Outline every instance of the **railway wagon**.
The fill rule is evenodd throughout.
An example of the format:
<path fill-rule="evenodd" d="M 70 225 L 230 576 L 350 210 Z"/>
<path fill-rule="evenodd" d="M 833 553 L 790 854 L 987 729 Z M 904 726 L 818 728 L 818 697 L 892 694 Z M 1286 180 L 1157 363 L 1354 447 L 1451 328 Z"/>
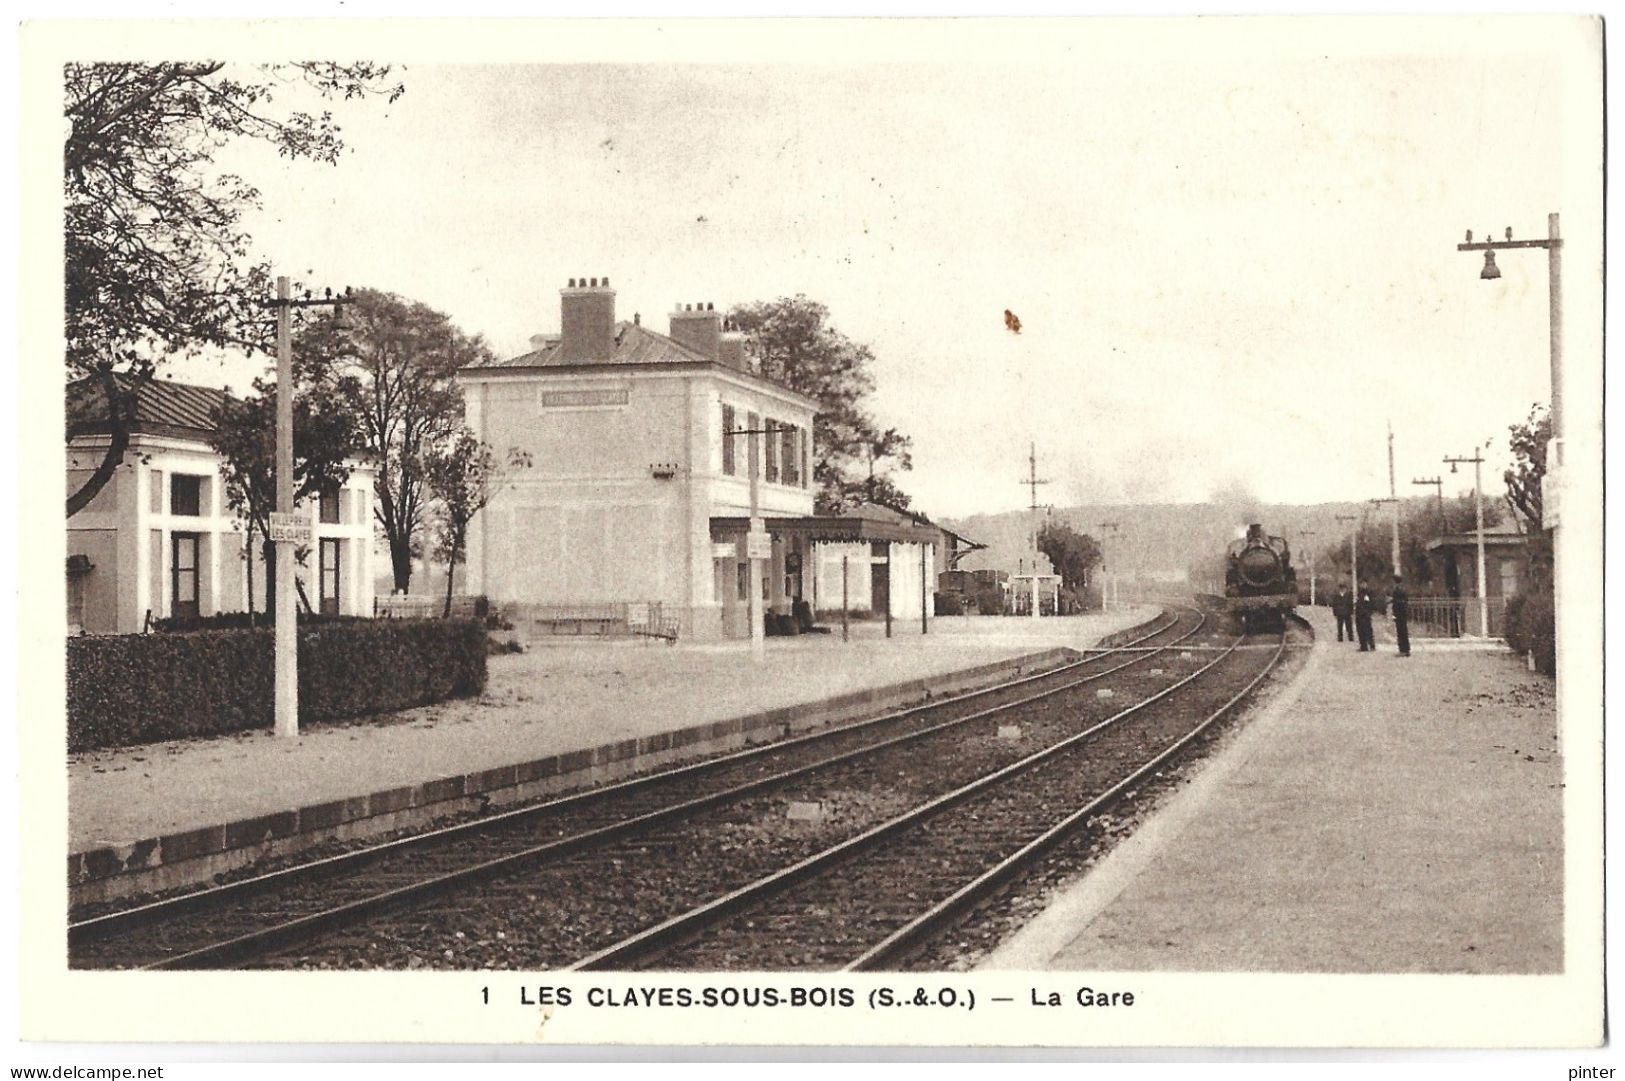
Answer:
<path fill-rule="evenodd" d="M 1231 542 L 1227 549 L 1225 580 L 1225 607 L 1245 630 L 1278 629 L 1297 604 L 1297 585 L 1288 544 L 1283 537 L 1266 535 L 1261 524 L 1249 524 L 1245 537 Z"/>

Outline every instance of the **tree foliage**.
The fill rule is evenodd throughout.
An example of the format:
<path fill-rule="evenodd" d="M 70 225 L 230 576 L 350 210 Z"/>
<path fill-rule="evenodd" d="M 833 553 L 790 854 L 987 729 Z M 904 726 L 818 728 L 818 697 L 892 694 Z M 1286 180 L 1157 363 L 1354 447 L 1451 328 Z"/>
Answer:
<path fill-rule="evenodd" d="M 1472 534 L 1477 527 L 1473 495 L 1469 494 L 1440 502 L 1434 498 L 1408 499 L 1401 504 L 1400 527 L 1401 572 L 1411 590 L 1429 594 L 1445 595 L 1447 589 L 1437 559 L 1429 557 L 1427 543 L 1445 534 Z M 1356 548 L 1360 579 L 1380 589 L 1387 587 L 1396 571 L 1393 566 L 1391 521 L 1385 508 L 1382 513 L 1364 514 Z M 1317 551 L 1315 569 L 1323 590 L 1331 592 L 1339 582 L 1347 582 L 1350 571 L 1349 537 L 1347 533 Z M 1306 588 L 1308 579 L 1307 553 L 1297 552 L 1294 565 L 1300 581 Z M 1486 528 L 1500 524 L 1500 509 L 1495 503 L 1486 501 L 1484 519 Z"/>
<path fill-rule="evenodd" d="M 304 62 L 237 68 L 218 62 L 67 64 L 64 69 L 67 134 L 64 145 L 66 381 L 98 376 L 104 391 L 106 413 L 92 422 L 112 423 L 114 439 L 102 467 L 67 502 L 69 517 L 95 497 L 122 458 L 127 442 L 129 404 L 166 356 L 210 348 L 264 348 L 269 331 L 257 302 L 268 291 L 269 271 L 253 259 L 241 216 L 259 204 L 259 193 L 246 179 L 217 171 L 214 156 L 230 141 L 247 139 L 271 144 L 284 157 L 336 163 L 344 145 L 332 113 L 280 108 L 277 99 L 302 93 L 322 101 L 382 96 L 394 101 L 404 87 L 388 83 L 389 67 L 365 63 Z M 70 421 L 69 439 L 79 433 Z"/>
<path fill-rule="evenodd" d="M 532 465 L 530 454 L 516 448 L 509 449 L 506 463 L 499 459 L 493 449 L 465 428 L 444 445 L 427 452 L 424 461 L 424 476 L 429 491 L 438 502 L 434 536 L 436 553 L 447 562 L 447 591 L 444 615 L 450 615 L 456 566 L 465 556 L 468 527 L 473 518 L 491 502 L 511 473 Z"/>
<path fill-rule="evenodd" d="M 1507 504 L 1523 528 L 1532 568 L 1539 575 L 1547 574 L 1552 561 L 1551 539 L 1545 531 L 1542 486 L 1547 466 L 1547 445 L 1551 437 L 1550 411 L 1539 405 L 1534 405 L 1525 421 L 1509 426 L 1509 448 L 1513 456 L 1513 465 L 1503 472 Z"/>
<path fill-rule="evenodd" d="M 462 429 L 463 398 L 453 379 L 459 368 L 488 361 L 492 355 L 481 337 L 464 335 L 444 313 L 389 293 L 360 289 L 340 314 L 315 320 L 299 334 L 300 352 L 325 358 L 352 393 L 348 404 L 356 419 L 361 440 L 377 469 L 375 517 L 390 546 L 394 589 L 408 592 L 417 537 L 424 523 L 427 456 L 446 447 Z"/>
<path fill-rule="evenodd" d="M 269 540 L 270 515 L 276 508 L 276 382 L 257 378 L 253 396 L 241 399 L 228 397 L 221 409 L 211 444 L 222 459 L 221 470 L 226 504 L 240 515 L 247 526 L 250 552 L 256 532 L 263 539 L 267 576 L 267 597 L 275 594 L 275 544 Z M 342 488 L 352 472 L 350 462 L 362 449 L 355 419 L 344 399 L 355 391 L 344 379 L 330 375 L 319 365 L 295 365 L 293 469 L 296 504 Z M 301 562 L 305 552 L 295 552 Z"/>
<path fill-rule="evenodd" d="M 1061 575 L 1063 587 L 1073 591 L 1083 591 L 1090 583 L 1093 568 L 1101 563 L 1103 555 L 1100 545 L 1090 534 L 1078 532 L 1065 523 L 1049 521 L 1040 529 L 1036 542 L 1041 553 L 1048 557 L 1057 574 Z"/>
<path fill-rule="evenodd" d="M 758 302 L 735 308 L 730 316 L 748 336 L 749 348 L 761 374 L 820 402 L 813 429 L 814 479 L 817 487 L 816 504 L 820 513 L 837 513 L 854 502 L 871 501 L 906 509 L 911 499 L 895 482 L 895 473 L 911 469 L 910 438 L 892 427 L 883 429 L 863 405 L 873 389 L 873 354 L 868 346 L 851 340 L 830 326 L 828 307 L 801 295 L 769 302 Z"/>

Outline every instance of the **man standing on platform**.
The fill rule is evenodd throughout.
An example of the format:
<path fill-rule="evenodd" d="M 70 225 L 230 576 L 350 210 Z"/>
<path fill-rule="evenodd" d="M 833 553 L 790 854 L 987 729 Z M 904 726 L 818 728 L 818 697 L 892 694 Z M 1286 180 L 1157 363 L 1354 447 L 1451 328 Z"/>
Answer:
<path fill-rule="evenodd" d="M 1374 651 L 1374 634 L 1372 624 L 1372 618 L 1375 607 L 1374 598 L 1365 583 L 1361 583 L 1355 605 L 1355 619 L 1360 651 Z"/>
<path fill-rule="evenodd" d="M 1408 595 L 1402 584 L 1402 576 L 1395 574 L 1390 595 L 1390 603 L 1399 656 L 1410 657 L 1410 647 L 1408 633 Z"/>
<path fill-rule="evenodd" d="M 1344 641 L 1346 632 L 1348 641 L 1354 641 L 1355 635 L 1352 619 L 1353 613 L 1353 599 L 1348 590 L 1347 585 L 1341 584 L 1331 602 L 1331 609 L 1336 621 L 1338 642 Z"/>

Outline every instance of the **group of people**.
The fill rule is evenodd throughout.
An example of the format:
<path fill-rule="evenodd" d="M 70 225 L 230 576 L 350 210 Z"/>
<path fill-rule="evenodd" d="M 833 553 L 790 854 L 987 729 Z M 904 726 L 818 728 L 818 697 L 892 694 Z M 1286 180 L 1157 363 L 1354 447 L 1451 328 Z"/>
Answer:
<path fill-rule="evenodd" d="M 1360 582 L 1357 595 L 1351 595 L 1347 585 L 1340 585 L 1330 604 L 1337 623 L 1338 641 L 1351 641 L 1358 639 L 1360 651 L 1376 651 L 1371 617 L 1380 607 L 1366 583 Z M 1410 647 L 1408 631 L 1408 595 L 1403 587 L 1401 576 L 1395 575 L 1389 597 L 1389 604 L 1399 656 L 1410 657 Z"/>

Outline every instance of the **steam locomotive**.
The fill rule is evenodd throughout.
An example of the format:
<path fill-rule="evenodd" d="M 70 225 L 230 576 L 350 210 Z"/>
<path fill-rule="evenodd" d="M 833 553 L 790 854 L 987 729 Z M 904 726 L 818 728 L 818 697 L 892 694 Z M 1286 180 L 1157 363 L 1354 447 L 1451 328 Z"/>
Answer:
<path fill-rule="evenodd" d="M 1279 629 L 1297 602 L 1297 585 L 1288 545 L 1284 538 L 1266 535 L 1261 524 L 1248 525 L 1246 537 L 1231 542 L 1227 551 L 1225 583 L 1225 607 L 1246 630 Z"/>

